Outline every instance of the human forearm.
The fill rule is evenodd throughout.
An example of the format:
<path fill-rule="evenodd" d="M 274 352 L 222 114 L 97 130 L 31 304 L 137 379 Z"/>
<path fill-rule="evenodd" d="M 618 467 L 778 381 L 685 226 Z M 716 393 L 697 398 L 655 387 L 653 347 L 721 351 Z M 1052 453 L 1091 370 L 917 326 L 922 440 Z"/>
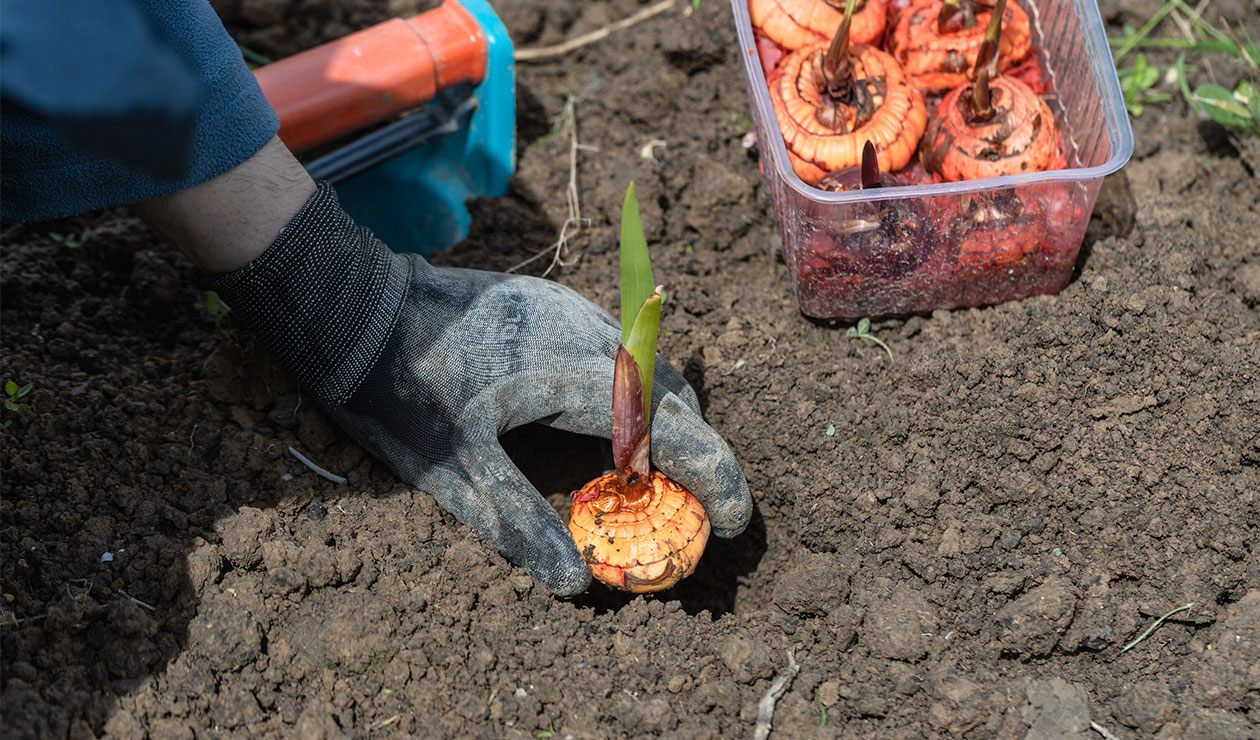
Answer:
<path fill-rule="evenodd" d="M 197 186 L 136 204 L 133 209 L 145 222 L 168 238 L 201 270 L 212 273 L 226 272 L 240 268 L 262 254 L 315 191 L 315 184 L 302 166 L 277 137 L 273 137 L 261 150 L 238 166 Z"/>

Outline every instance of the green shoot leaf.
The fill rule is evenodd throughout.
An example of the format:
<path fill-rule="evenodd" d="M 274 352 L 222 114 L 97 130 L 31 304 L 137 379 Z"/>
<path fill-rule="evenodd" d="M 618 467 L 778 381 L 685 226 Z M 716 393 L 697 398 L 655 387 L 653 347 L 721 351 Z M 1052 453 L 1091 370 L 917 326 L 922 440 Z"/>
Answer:
<path fill-rule="evenodd" d="M 655 355 L 659 332 L 661 305 L 660 287 L 642 304 L 624 344 L 634 360 L 639 370 L 643 396 L 644 418 L 650 418 L 650 405 Z"/>
<path fill-rule="evenodd" d="M 612 442 L 616 470 L 624 483 L 629 483 L 635 475 L 646 476 L 649 470 L 650 408 L 656 344 L 659 334 L 662 297 L 660 287 L 654 287 L 652 270 L 640 219 L 634 186 L 631 182 L 623 204 L 620 248 L 622 345 L 618 349 L 614 370 Z"/>
<path fill-rule="evenodd" d="M 622 336 L 622 344 L 628 343 L 632 326 L 632 317 L 636 317 L 644 304 L 653 293 L 655 284 L 642 226 L 634 184 L 630 183 L 623 204 L 620 233 L 620 289 Z"/>

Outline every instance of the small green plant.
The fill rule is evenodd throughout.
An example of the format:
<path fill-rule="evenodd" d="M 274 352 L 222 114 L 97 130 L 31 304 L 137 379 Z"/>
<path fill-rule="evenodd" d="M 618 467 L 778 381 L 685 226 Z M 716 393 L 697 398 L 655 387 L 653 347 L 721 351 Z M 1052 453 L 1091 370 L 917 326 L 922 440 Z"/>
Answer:
<path fill-rule="evenodd" d="M 1260 137 L 1260 92 L 1252 81 L 1244 79 L 1239 81 L 1233 91 L 1216 84 L 1207 84 L 1198 86 L 1188 99 L 1192 106 L 1226 128 L 1245 135 Z"/>
<path fill-rule="evenodd" d="M 208 291 L 204 300 L 204 306 L 207 312 L 213 320 L 216 328 L 220 327 L 223 320 L 227 317 L 231 310 L 229 306 L 213 291 Z"/>
<path fill-rule="evenodd" d="M 727 111 L 726 124 L 733 127 L 741 134 L 748 132 L 752 126 L 752 119 L 746 114 L 742 114 L 735 111 Z"/>
<path fill-rule="evenodd" d="M 554 720 L 549 719 L 547 730 L 540 730 L 536 732 L 536 737 L 542 740 L 553 737 L 555 735 Z"/>
<path fill-rule="evenodd" d="M 694 248 L 692 244 L 685 244 L 684 247 L 684 254 L 689 256 L 694 253 Z"/>
<path fill-rule="evenodd" d="M 862 318 L 855 327 L 850 327 L 845 334 L 845 339 L 864 339 L 872 342 L 884 349 L 890 359 L 890 363 L 894 362 L 893 355 L 888 345 L 883 341 L 869 332 L 870 322 L 869 318 Z"/>
<path fill-rule="evenodd" d="M 1160 75 L 1158 67 L 1148 65 L 1145 54 L 1139 53 L 1133 67 L 1118 70 L 1119 78 L 1126 108 L 1134 118 L 1142 116 L 1146 104 L 1169 102 L 1172 98 L 1172 94 L 1160 92 L 1153 93 L 1149 92 L 1159 81 Z"/>
<path fill-rule="evenodd" d="M 1177 49 L 1181 52 L 1172 68 L 1176 73 L 1180 90 L 1189 107 L 1198 115 L 1211 118 L 1232 132 L 1260 137 L 1260 92 L 1254 79 L 1243 79 L 1231 90 L 1214 82 L 1191 89 L 1187 79 L 1186 53 L 1220 53 L 1235 57 L 1252 68 L 1252 78 L 1260 77 L 1260 51 L 1244 25 L 1239 25 L 1236 33 L 1227 26 L 1223 31 L 1201 17 L 1202 7 L 1194 10 L 1183 0 L 1165 0 L 1140 30 L 1126 24 L 1122 36 L 1109 39 L 1125 99 L 1126 107 L 1134 117 L 1140 116 L 1145 104 L 1167 101 L 1172 97 L 1165 93 L 1147 93 L 1159 80 L 1159 68 L 1148 64 L 1140 52 L 1133 67 L 1121 69 L 1118 63 L 1131 51 L 1142 48 Z M 1192 38 L 1148 37 L 1172 13 L 1184 29 L 1193 29 Z"/>
<path fill-rule="evenodd" d="M 824 434 L 829 437 L 834 436 L 836 432 L 836 428 L 834 424 L 829 424 L 826 428 Z"/>
<path fill-rule="evenodd" d="M 4 389 L 7 396 L 4 402 L 4 407 L 8 412 L 16 413 L 20 411 L 20 400 L 30 393 L 34 385 L 30 383 L 20 386 L 15 381 L 9 381 L 5 383 Z M 13 419 L 7 419 L 2 423 L 0 423 L 0 429 L 8 429 L 13 423 Z"/>
<path fill-rule="evenodd" d="M 701 0 L 691 0 L 691 7 L 693 12 L 698 12 L 701 7 Z"/>
<path fill-rule="evenodd" d="M 814 688 L 813 695 L 819 709 L 820 716 L 819 726 L 825 726 L 827 723 L 827 710 L 820 697 L 818 687 Z"/>
<path fill-rule="evenodd" d="M 57 232 L 49 232 L 48 236 L 52 240 L 62 244 L 70 249 L 77 249 L 83 246 L 90 238 L 92 231 L 90 227 L 84 227 L 81 231 L 65 233 Z"/>

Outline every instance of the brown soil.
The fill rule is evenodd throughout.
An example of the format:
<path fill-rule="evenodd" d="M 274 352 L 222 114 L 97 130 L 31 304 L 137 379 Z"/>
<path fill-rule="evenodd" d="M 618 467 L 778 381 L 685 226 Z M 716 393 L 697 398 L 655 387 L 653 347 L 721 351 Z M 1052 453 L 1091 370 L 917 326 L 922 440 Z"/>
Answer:
<path fill-rule="evenodd" d="M 1060 294 L 995 307 L 876 322 L 872 330 L 893 348 L 895 364 L 874 344 L 844 339 L 844 328 L 805 320 L 795 306 L 756 161 L 741 145 L 748 111 L 727 4 L 704 0 L 698 12 L 650 21 L 553 63 L 519 65 L 520 168 L 507 198 L 474 204 L 474 235 L 437 262 L 505 269 L 548 245 L 564 217 L 568 142 L 544 136 L 572 93 L 583 150 L 578 164 L 582 214 L 590 219 L 552 275 L 610 309 L 615 305 L 615 224 L 627 180 L 636 181 L 659 274 L 671 290 L 662 350 L 696 386 L 710 421 L 734 446 L 758 504 L 747 534 L 712 543 L 695 576 L 660 597 L 632 598 L 597 587 L 576 600 L 558 600 L 344 438 L 244 334 L 214 326 L 183 258 L 121 210 L 4 231 L 2 379 L 34 384 L 17 414 L 4 410 L 0 578 L 4 724 L 7 737 L 425 736 L 430 737 L 751 737 L 763 696 L 798 664 L 772 718 L 775 738 L 1096 738 L 1091 721 L 1119 738 L 1254 738 L 1260 735 L 1260 238 L 1260 144 L 1194 121 L 1181 101 L 1151 106 L 1136 122 L 1136 158 L 1105 184 L 1073 282 Z M 219 4 L 239 40 L 278 57 L 417 6 L 406 1 L 244 0 Z M 594 441 L 527 428 L 505 440 L 532 478 L 557 506 L 602 463 Z M 634 12 L 637 3 L 500 2 L 518 47 L 554 43 Z M 1155 3 L 1104 2 L 1111 27 L 1148 18 Z M 312 475 L 286 452 L 293 445 L 350 480 L 339 486 Z M 1260 37 L 1254 13 L 1241 1 L 1210 6 Z M 87 245 L 71 251 L 46 234 L 89 226 Z M 1162 613 L 1193 601 L 1132 650 L 1120 652 Z M 1246 71 L 1214 57 L 1213 73 L 1228 85 Z M 656 160 L 639 156 L 654 138 Z"/>

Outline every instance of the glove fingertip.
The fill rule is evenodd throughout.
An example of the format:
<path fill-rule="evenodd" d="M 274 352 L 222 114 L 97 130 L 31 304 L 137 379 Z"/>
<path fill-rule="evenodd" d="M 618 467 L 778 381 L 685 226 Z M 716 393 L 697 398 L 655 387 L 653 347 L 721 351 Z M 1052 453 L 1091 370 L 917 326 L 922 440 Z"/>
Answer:
<path fill-rule="evenodd" d="M 567 567 L 542 582 L 559 597 L 571 597 L 579 595 L 588 589 L 592 580 L 591 570 L 584 562 L 579 566 Z"/>
<path fill-rule="evenodd" d="M 663 398 L 653 422 L 653 460 L 659 469 L 691 491 L 701 502 L 710 520 L 713 533 L 717 536 L 727 538 L 740 534 L 747 527 L 752 511 L 752 498 L 747 482 L 729 445 L 678 397 L 671 394 Z"/>
<path fill-rule="evenodd" d="M 562 597 L 573 596 L 587 589 L 591 580 L 591 571 L 578 550 L 567 527 L 557 519 L 551 521 L 534 523 L 535 532 L 528 556 L 527 569 L 533 576 L 555 594 Z"/>
<path fill-rule="evenodd" d="M 746 528 L 751 518 L 752 508 L 751 494 L 745 478 L 728 447 L 727 453 L 718 464 L 711 478 L 719 492 L 704 502 L 710 519 L 713 535 L 724 538 L 732 538 L 742 533 Z"/>

